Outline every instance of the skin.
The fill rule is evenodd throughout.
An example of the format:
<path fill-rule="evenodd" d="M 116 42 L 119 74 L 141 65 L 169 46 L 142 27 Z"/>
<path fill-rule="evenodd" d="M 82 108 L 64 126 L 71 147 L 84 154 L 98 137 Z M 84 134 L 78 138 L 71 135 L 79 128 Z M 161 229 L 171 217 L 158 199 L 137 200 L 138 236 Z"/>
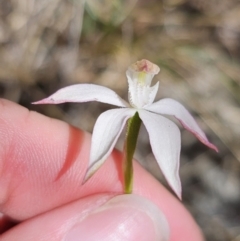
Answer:
<path fill-rule="evenodd" d="M 75 232 L 85 232 L 85 239 L 78 240 L 91 240 L 92 231 L 102 226 L 106 227 L 104 231 L 106 236 L 115 231 L 115 238 L 119 235 L 115 228 L 107 228 L 110 220 L 118 220 L 118 225 L 126 221 L 122 216 L 121 202 L 131 204 L 129 210 L 136 204 L 136 208 L 145 198 L 158 208 L 167 220 L 170 232 L 170 241 L 203 241 L 202 234 L 191 216 L 178 199 L 171 194 L 135 161 L 134 166 L 134 176 L 133 193 L 138 195 L 127 196 L 127 201 L 119 201 L 118 195 L 123 194 L 121 153 L 115 150 L 101 168 L 83 185 L 82 181 L 86 172 L 89 155 L 91 135 L 73 127 L 64 122 L 47 117 L 27 109 L 9 101 L 0 98 L 0 212 L 4 215 L 0 216 L 0 240 L 4 241 L 19 240 L 51 241 L 66 240 L 73 240 L 68 235 L 69 230 Z M 145 224 L 130 222 L 124 232 L 128 229 L 129 240 L 144 240 L 139 234 L 154 233 L 148 217 L 147 216 Z M 115 198 L 118 200 L 116 208 L 110 209 L 102 215 L 95 211 L 105 206 L 109 207 L 108 203 Z M 159 230 L 164 233 L 163 223 L 159 222 Z M 88 220 L 81 223 L 78 230 L 79 220 Z M 88 213 L 97 213 L 95 216 L 89 216 Z"/>

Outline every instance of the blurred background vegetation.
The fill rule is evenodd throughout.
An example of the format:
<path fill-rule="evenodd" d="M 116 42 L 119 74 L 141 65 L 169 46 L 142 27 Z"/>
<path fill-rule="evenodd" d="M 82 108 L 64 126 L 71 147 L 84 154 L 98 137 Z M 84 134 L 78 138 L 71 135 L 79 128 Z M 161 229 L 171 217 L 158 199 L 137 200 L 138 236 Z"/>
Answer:
<path fill-rule="evenodd" d="M 183 186 L 183 202 L 197 221 L 209 241 L 236 241 L 240 240 L 240 92 L 240 0 L 89 0 L 85 2 L 80 0 L 0 0 L 0 96 L 52 117 L 60 119 L 91 132 L 97 116 L 110 106 L 96 103 L 33 106 L 29 103 L 45 97 L 62 87 L 78 83 L 94 83 L 113 88 L 122 98 L 127 98 L 127 86 L 125 71 L 129 65 L 139 59 L 146 58 L 160 66 L 162 72 L 154 79 L 160 81 L 160 88 L 157 98 L 170 97 L 182 102 L 192 113 L 209 138 L 220 150 L 219 154 L 213 152 L 200 143 L 190 134 L 182 128 L 182 146 L 180 174 Z M 146 131 L 142 128 L 136 156 L 140 161 L 156 178 L 165 183 L 151 152 Z M 123 135 L 117 146 L 122 150 Z"/>

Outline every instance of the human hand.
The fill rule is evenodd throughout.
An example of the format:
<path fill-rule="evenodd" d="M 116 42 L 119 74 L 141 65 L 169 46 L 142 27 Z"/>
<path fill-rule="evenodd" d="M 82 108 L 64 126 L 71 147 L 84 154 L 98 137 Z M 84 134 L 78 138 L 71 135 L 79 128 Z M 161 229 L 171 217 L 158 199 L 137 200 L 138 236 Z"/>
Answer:
<path fill-rule="evenodd" d="M 123 188 L 121 178 L 121 153 L 115 151 L 106 162 L 86 184 L 81 184 L 87 168 L 90 143 L 90 135 L 63 122 L 46 117 L 35 112 L 30 112 L 25 108 L 6 100 L 0 100 L 0 211 L 5 215 L 0 223 L 2 227 L 0 241 L 30 240 L 39 241 L 52 241 L 101 240 L 136 240 L 143 241 L 162 240 L 169 235 L 169 241 L 203 241 L 202 235 L 190 215 L 178 200 L 174 197 L 157 181 L 141 167 L 138 163 L 134 163 L 134 173 L 133 194 L 121 195 Z M 5 230 L 10 220 L 14 220 L 19 224 L 9 229 Z"/>

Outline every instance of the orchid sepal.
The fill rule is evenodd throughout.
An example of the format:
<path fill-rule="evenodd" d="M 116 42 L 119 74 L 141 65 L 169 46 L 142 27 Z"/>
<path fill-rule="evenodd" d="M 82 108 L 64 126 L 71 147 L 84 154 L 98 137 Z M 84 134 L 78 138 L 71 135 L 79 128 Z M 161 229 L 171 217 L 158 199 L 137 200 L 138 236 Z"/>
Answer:
<path fill-rule="evenodd" d="M 114 105 L 120 107 L 129 107 L 129 104 L 118 95 L 112 90 L 106 87 L 98 85 L 92 84 L 75 84 L 77 85 L 73 85 L 65 87 L 61 89 L 60 89 L 53 94 L 46 98 L 36 102 L 31 103 L 34 104 L 59 104 L 69 102 L 76 102 L 80 103 L 84 102 L 95 101 L 109 104 Z"/>
<path fill-rule="evenodd" d="M 93 130 L 89 162 L 88 168 L 84 178 L 83 182 L 86 182 L 100 167 L 104 163 L 111 153 L 128 119 L 132 117 L 137 110 L 130 108 L 123 108 L 119 109 L 112 109 L 102 113 L 98 118 L 96 122 Z M 102 138 L 105 135 L 105 140 L 103 143 Z"/>
<path fill-rule="evenodd" d="M 210 142 L 207 138 L 205 134 L 201 129 L 190 113 L 182 104 L 175 100 L 170 98 L 166 98 L 158 101 L 148 106 L 147 106 L 143 108 L 147 110 L 161 115 L 170 115 L 175 117 L 181 124 L 181 125 L 195 136 L 205 145 L 214 150 L 218 153 L 218 148 Z"/>

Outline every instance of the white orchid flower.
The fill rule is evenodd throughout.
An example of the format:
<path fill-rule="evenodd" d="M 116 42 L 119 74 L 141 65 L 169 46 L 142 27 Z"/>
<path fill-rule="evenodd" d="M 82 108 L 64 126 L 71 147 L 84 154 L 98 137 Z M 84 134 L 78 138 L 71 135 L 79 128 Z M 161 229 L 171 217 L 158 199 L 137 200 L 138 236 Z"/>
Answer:
<path fill-rule="evenodd" d="M 130 66 L 126 72 L 129 89 L 129 104 L 125 101 L 112 90 L 102 86 L 91 84 L 78 84 L 66 87 L 59 90 L 47 98 L 33 103 L 36 104 L 56 104 L 68 102 L 81 102 L 96 101 L 118 106 L 120 108 L 108 110 L 100 115 L 97 120 L 93 130 L 91 147 L 89 165 L 85 179 L 88 179 L 104 162 L 111 153 L 127 121 L 131 118 L 137 115 L 143 123 L 148 131 L 151 147 L 158 164 L 167 181 L 179 198 L 181 198 L 181 184 L 179 176 L 180 148 L 181 141 L 179 129 L 176 124 L 168 119 L 164 115 L 174 116 L 182 125 L 185 128 L 192 133 L 205 145 L 217 151 L 217 147 L 210 143 L 204 133 L 200 128 L 192 116 L 181 103 L 169 98 L 165 98 L 153 103 L 159 87 L 159 82 L 151 86 L 152 79 L 160 70 L 158 66 L 144 59 Z"/>

